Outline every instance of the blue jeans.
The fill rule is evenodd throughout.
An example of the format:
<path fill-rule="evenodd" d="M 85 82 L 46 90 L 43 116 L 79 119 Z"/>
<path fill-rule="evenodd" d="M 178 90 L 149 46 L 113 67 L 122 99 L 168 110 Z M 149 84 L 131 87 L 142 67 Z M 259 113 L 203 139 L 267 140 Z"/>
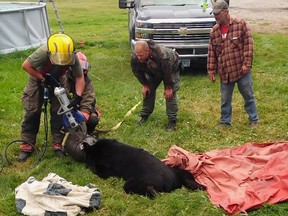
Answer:
<path fill-rule="evenodd" d="M 220 123 L 225 124 L 231 124 L 232 110 L 232 97 L 234 88 L 236 83 L 237 83 L 238 89 L 242 96 L 244 100 L 244 106 L 246 113 L 247 111 L 249 121 L 252 122 L 256 122 L 258 121 L 258 117 L 255 99 L 254 94 L 252 78 L 251 71 L 250 72 L 238 80 L 234 82 L 225 83 L 221 82 L 221 116 Z"/>

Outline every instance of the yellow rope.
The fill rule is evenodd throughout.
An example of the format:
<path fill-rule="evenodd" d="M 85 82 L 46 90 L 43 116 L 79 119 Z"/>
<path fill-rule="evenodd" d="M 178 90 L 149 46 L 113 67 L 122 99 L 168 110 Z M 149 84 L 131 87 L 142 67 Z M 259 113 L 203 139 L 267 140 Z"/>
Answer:
<path fill-rule="evenodd" d="M 113 127 L 110 129 L 102 129 L 96 128 L 95 130 L 98 132 L 109 132 L 114 131 L 119 128 L 122 123 L 124 122 L 125 118 L 131 115 L 134 110 L 135 112 L 135 109 L 139 106 L 142 101 L 140 101 L 135 105 L 125 114 L 123 119 Z"/>
<path fill-rule="evenodd" d="M 62 142 L 62 147 L 64 148 L 65 145 L 68 138 L 70 134 L 68 131 L 67 134 L 66 132 Z"/>

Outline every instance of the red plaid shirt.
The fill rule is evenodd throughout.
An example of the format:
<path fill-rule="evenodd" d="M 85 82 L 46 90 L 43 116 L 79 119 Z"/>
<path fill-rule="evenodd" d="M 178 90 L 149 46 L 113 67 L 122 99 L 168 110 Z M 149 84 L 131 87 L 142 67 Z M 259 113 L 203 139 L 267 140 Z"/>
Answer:
<path fill-rule="evenodd" d="M 210 37 L 208 51 L 208 57 L 207 64 L 208 74 L 214 74 L 218 72 L 221 81 L 225 83 L 232 82 L 236 81 L 245 75 L 242 70 L 242 66 L 245 65 L 249 67 L 252 67 L 254 44 L 251 31 L 244 20 L 240 20 L 236 18 L 230 17 L 229 29 L 226 38 L 222 39 L 220 27 L 218 24 L 214 25 L 210 33 Z"/>

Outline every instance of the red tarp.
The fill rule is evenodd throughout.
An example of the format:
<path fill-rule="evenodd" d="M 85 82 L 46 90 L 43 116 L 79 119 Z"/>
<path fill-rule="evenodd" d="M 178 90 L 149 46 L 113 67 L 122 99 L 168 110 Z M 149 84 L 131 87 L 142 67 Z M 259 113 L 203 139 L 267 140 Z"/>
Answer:
<path fill-rule="evenodd" d="M 168 157 L 162 161 L 170 166 L 179 166 L 184 169 L 190 171 L 195 177 L 198 182 L 207 186 L 207 192 L 212 203 L 221 208 L 227 213 L 231 215 L 246 211 L 251 208 L 257 208 L 266 203 L 272 204 L 288 200 L 288 142 L 277 142 L 275 143 L 248 143 L 242 146 L 228 149 L 216 150 L 200 154 L 193 154 L 175 145 L 170 148 L 168 152 Z"/>

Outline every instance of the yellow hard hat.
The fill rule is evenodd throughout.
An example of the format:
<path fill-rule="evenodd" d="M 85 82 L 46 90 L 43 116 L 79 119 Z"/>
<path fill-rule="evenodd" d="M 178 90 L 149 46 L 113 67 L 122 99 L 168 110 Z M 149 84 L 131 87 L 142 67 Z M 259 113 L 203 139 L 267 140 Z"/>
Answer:
<path fill-rule="evenodd" d="M 48 51 L 50 60 L 52 64 L 59 65 L 69 65 L 74 64 L 75 59 L 74 46 L 73 41 L 68 35 L 61 33 L 57 34 L 54 34 L 49 37 L 47 43 Z"/>

